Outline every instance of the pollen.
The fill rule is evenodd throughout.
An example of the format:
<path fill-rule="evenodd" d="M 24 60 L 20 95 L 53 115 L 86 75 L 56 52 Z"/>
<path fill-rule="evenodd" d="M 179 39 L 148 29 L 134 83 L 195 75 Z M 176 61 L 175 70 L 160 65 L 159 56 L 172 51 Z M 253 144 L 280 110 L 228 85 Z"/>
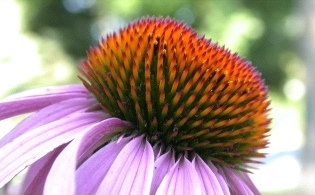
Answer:
<path fill-rule="evenodd" d="M 172 147 L 178 154 L 192 155 L 195 153 L 218 164 L 223 164 L 236 168 L 243 169 L 248 162 L 257 162 L 250 159 L 265 156 L 258 150 L 267 147 L 270 118 L 268 117 L 269 105 L 267 88 L 260 74 L 249 62 L 226 49 L 197 34 L 194 30 L 184 24 L 169 18 L 143 18 L 132 23 L 118 32 L 111 34 L 101 40 L 97 46 L 90 49 L 87 60 L 83 60 L 79 69 L 81 73 L 79 77 L 85 86 L 95 97 L 99 102 L 103 110 L 114 116 L 130 122 L 134 125 L 134 133 L 145 134 L 151 144 L 160 144 L 167 150 Z"/>

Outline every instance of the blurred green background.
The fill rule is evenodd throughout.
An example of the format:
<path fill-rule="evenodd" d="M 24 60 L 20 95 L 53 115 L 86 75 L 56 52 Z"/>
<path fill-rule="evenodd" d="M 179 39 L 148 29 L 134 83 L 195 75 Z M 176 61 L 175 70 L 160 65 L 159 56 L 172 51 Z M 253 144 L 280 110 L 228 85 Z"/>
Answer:
<path fill-rule="evenodd" d="M 251 61 L 256 68 L 261 71 L 270 90 L 270 98 L 272 102 L 271 116 L 273 120 L 270 141 L 270 147 L 264 151 L 269 153 L 264 165 L 259 165 L 252 176 L 254 181 L 264 194 L 297 194 L 314 192 L 314 184 L 311 176 L 305 176 L 304 162 L 314 165 L 309 153 L 314 151 L 313 146 L 307 144 L 309 130 L 307 120 L 307 96 L 308 92 L 307 77 L 309 69 L 301 51 L 305 48 L 303 42 L 308 43 L 307 37 L 308 27 L 307 21 L 309 16 L 306 7 L 314 3 L 306 0 L 196 0 L 102 0 L 0 0 L 0 22 L 1 28 L 0 35 L 0 97 L 4 97 L 10 94 L 27 89 L 42 86 L 78 83 L 76 67 L 84 57 L 90 46 L 96 45 L 100 38 L 127 25 L 131 21 L 144 16 L 168 16 L 184 22 L 195 29 L 198 33 L 226 47 Z"/>

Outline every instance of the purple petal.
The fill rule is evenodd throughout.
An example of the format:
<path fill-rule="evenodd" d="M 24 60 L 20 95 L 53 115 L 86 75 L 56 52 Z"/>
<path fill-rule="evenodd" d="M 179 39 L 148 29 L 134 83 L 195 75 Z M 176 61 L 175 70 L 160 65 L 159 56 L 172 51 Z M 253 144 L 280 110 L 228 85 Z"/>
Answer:
<path fill-rule="evenodd" d="M 149 194 L 153 175 L 154 163 L 154 157 L 153 150 L 150 144 L 142 136 L 134 139 L 127 144 L 122 150 L 117 157 L 108 171 L 97 192 L 97 194 Z"/>
<path fill-rule="evenodd" d="M 224 175 L 220 174 L 223 172 L 219 170 L 211 161 L 207 161 L 207 164 L 212 171 L 215 175 L 218 181 L 219 182 L 224 194 L 229 194 L 231 193 L 228 186 L 229 184 Z"/>
<path fill-rule="evenodd" d="M 18 93 L 11 95 L 4 99 L 6 100 L 19 99 L 23 99 L 28 97 L 39 96 L 43 96 L 59 94 L 66 94 L 70 93 L 85 94 L 87 95 L 90 94 L 86 88 L 84 86 L 76 84 L 72 84 L 74 85 L 53 86 L 48 87 L 44 87 L 32 89 Z"/>
<path fill-rule="evenodd" d="M 162 180 L 169 171 L 174 165 L 175 163 L 174 153 L 173 151 L 169 151 L 157 158 L 156 162 L 155 160 L 154 170 L 154 174 L 153 178 L 152 183 L 150 194 L 155 194 L 157 189 L 159 186 Z"/>
<path fill-rule="evenodd" d="M 63 145 L 61 146 L 60 146 L 37 161 L 30 166 L 26 175 L 23 181 L 24 182 L 22 186 L 23 186 L 21 190 L 20 194 L 42 194 L 47 175 L 55 159 L 64 148 L 65 146 Z"/>
<path fill-rule="evenodd" d="M 154 155 L 154 159 L 156 159 L 161 155 L 162 151 L 162 146 L 161 148 L 160 144 L 155 144 L 153 147 Z"/>
<path fill-rule="evenodd" d="M 92 148 L 95 149 L 95 141 L 96 143 L 100 140 L 104 140 L 105 142 L 112 138 L 116 134 L 123 131 L 129 127 L 125 122 L 119 119 L 115 118 L 109 118 L 93 125 L 81 132 L 81 136 L 74 139 L 61 153 L 57 158 L 54 163 L 47 177 L 44 190 L 44 194 L 75 194 L 75 173 L 77 165 L 78 159 Z M 59 178 L 63 178 L 62 180 Z"/>
<path fill-rule="evenodd" d="M 69 86 L 54 87 L 50 87 L 37 89 L 24 92 L 10 97 L 1 102 L 0 103 L 0 120 L 14 116 L 26 113 L 35 111 L 55 103 L 69 99 L 82 97 L 87 98 L 93 97 L 89 93 L 83 86 L 75 85 L 67 85 Z"/>
<path fill-rule="evenodd" d="M 95 194 L 98 187 L 103 179 L 107 173 L 110 167 L 118 155 L 126 144 L 130 141 L 131 137 L 121 139 L 119 142 L 114 142 L 110 143 L 102 148 L 94 154 L 79 167 L 76 173 L 76 194 Z"/>
<path fill-rule="evenodd" d="M 184 157 L 181 157 L 175 164 L 171 169 L 169 173 L 165 176 L 161 183 L 161 184 L 157 190 L 156 194 L 201 194 L 201 189 L 199 181 L 199 178 L 194 166 L 191 162 Z"/>
<path fill-rule="evenodd" d="M 96 149 L 102 145 L 110 139 L 115 135 L 119 133 L 124 132 L 129 129 L 130 129 L 131 125 L 127 122 L 117 118 L 109 118 L 107 119 L 102 121 L 96 124 L 89 128 L 89 130 L 82 139 L 80 147 L 78 151 L 78 162 L 85 160 L 88 155 L 92 154 L 95 150 Z"/>
<path fill-rule="evenodd" d="M 6 183 L 13 177 L 27 166 L 31 164 L 58 146 L 70 141 L 74 138 L 77 134 L 88 126 L 94 123 L 103 120 L 108 116 L 104 116 L 104 112 L 96 112 L 92 113 L 82 113 L 70 115 L 66 117 L 51 123 L 41 126 L 18 137 L 11 142 L 7 144 L 1 148 L 0 159 L 0 188 Z"/>
<path fill-rule="evenodd" d="M 223 175 L 228 183 L 232 194 L 241 194 L 248 195 L 257 194 L 261 194 L 253 184 L 254 188 L 252 189 L 249 188 L 251 187 L 247 185 L 243 180 L 243 174 L 240 174 L 243 172 L 227 167 L 218 167 L 219 173 Z"/>
<path fill-rule="evenodd" d="M 252 181 L 249 176 L 248 173 L 240 171 L 238 172 L 243 181 L 251 190 L 254 194 L 260 194 L 259 190 L 257 188 Z"/>
<path fill-rule="evenodd" d="M 79 139 L 76 139 L 70 143 L 61 153 L 56 159 L 53 164 L 47 176 L 45 183 L 44 189 L 44 193 L 45 195 L 66 194 L 74 194 L 75 190 L 75 176 L 76 156 L 77 150 L 75 150 L 79 147 L 80 141 Z"/>
<path fill-rule="evenodd" d="M 5 136 L 0 140 L 0 148 L 4 145 L 11 141 L 22 134 L 30 130 L 38 127 L 45 124 L 55 121 L 68 115 L 80 111 L 84 111 L 90 107 L 95 101 L 95 99 L 77 98 L 69 100 L 68 100 L 57 103 L 44 108 L 37 112 L 33 114 L 20 123 Z"/>
<path fill-rule="evenodd" d="M 217 177 L 220 177 L 221 182 L 223 180 L 222 176 L 217 173 L 216 175 L 214 172 L 217 172 L 217 169 L 213 170 L 211 170 L 207 164 L 197 155 L 195 159 L 193 161 L 193 165 L 194 163 L 197 172 L 200 178 L 202 191 L 203 191 L 203 194 L 217 194 L 215 195 L 224 194 L 230 194 L 229 191 L 228 187 L 225 181 L 220 183 Z"/>

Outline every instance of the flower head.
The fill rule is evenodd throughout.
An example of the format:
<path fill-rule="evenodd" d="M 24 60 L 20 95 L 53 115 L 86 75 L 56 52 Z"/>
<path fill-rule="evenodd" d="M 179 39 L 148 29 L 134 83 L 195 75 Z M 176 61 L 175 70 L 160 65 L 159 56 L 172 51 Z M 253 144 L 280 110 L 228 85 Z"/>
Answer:
<path fill-rule="evenodd" d="M 31 91 L 0 103 L 0 119 L 28 112 L 36 112 L 19 124 L 0 141 L 0 171 L 0 187 L 6 183 L 20 171 L 29 166 L 22 189 L 22 193 L 55 193 L 66 192 L 76 194 L 104 193 L 109 194 L 127 193 L 136 194 L 254 194 L 260 193 L 248 177 L 248 163 L 259 162 L 254 160 L 265 155 L 259 151 L 269 143 L 266 139 L 269 128 L 267 88 L 259 72 L 244 59 L 200 36 L 184 24 L 168 18 L 143 18 L 101 40 L 98 46 L 91 48 L 88 54 L 88 60 L 83 61 L 79 69 L 81 73 L 80 77 L 85 87 L 74 85 Z"/>

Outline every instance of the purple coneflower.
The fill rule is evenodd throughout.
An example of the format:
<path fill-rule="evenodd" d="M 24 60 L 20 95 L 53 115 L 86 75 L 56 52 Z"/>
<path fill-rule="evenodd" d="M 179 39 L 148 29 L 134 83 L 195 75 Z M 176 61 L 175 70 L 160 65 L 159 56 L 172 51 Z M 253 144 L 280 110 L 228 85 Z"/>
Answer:
<path fill-rule="evenodd" d="M 27 167 L 27 172 L 21 185 L 21 194 L 216 194 L 260 194 L 248 175 L 250 164 L 257 162 L 255 159 L 265 156 L 258 150 L 266 147 L 268 143 L 266 139 L 269 128 L 267 88 L 259 72 L 247 61 L 206 39 L 184 24 L 168 18 L 143 18 L 112 34 L 101 40 L 98 46 L 90 49 L 87 61 L 83 61 L 79 69 L 84 86 L 74 85 L 36 89 L 12 96 L 0 102 L 0 120 L 26 113 L 34 112 L 0 140 L 0 187 L 8 185 L 11 179 Z"/>

